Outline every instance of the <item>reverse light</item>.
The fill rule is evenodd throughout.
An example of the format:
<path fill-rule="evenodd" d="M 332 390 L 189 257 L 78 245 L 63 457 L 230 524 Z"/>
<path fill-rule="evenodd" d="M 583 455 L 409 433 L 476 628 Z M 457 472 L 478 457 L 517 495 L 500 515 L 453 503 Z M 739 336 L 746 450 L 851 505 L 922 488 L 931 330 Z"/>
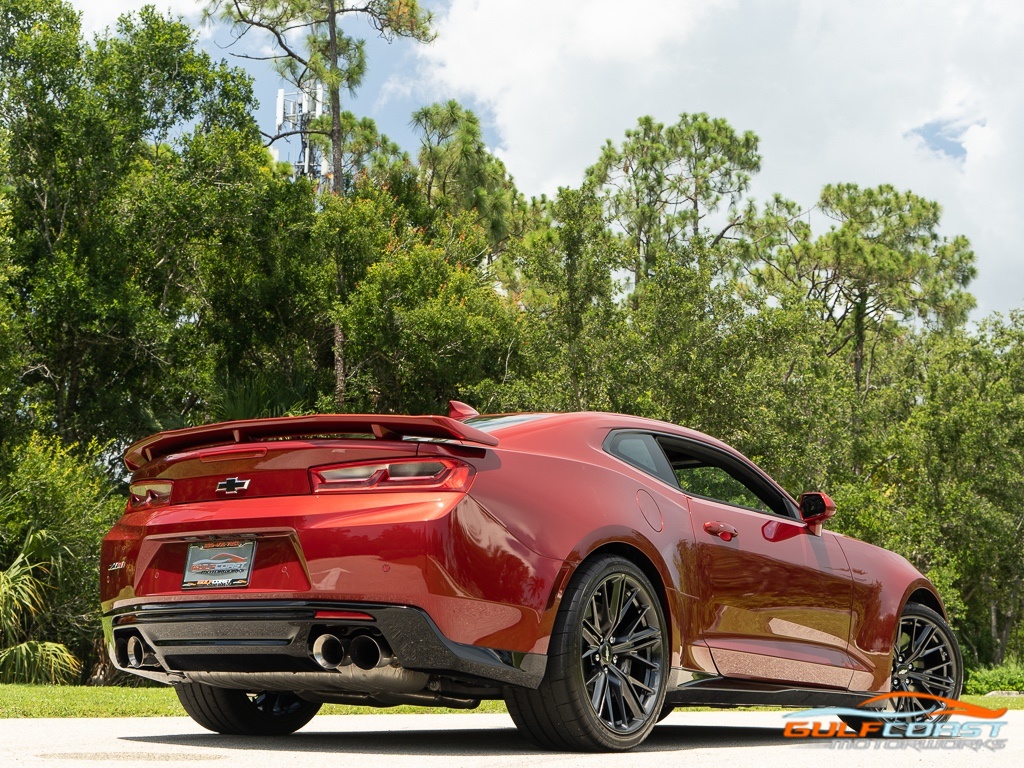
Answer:
<path fill-rule="evenodd" d="M 468 492 L 475 470 L 471 465 L 456 459 L 432 457 L 428 459 L 419 458 L 388 461 L 373 461 L 324 466 L 311 468 L 310 473 L 313 491 L 317 493 L 330 492 L 348 492 L 372 490 L 427 490 L 461 492 Z"/>
<path fill-rule="evenodd" d="M 146 480 L 131 483 L 129 487 L 130 495 L 129 504 L 130 508 L 135 508 L 159 506 L 169 504 L 173 485 L 170 480 Z"/>

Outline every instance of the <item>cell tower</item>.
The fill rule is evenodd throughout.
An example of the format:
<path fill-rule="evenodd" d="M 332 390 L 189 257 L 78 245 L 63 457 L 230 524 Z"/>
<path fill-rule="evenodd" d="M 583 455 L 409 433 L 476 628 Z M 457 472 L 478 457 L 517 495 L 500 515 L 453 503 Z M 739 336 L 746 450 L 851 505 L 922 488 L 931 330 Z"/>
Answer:
<path fill-rule="evenodd" d="M 307 83 L 299 92 L 286 93 L 284 89 L 278 89 L 276 114 L 277 132 L 299 131 L 300 153 L 294 164 L 295 176 L 315 176 L 323 178 L 329 177 L 332 172 L 330 158 L 322 155 L 318 147 L 311 142 L 307 130 L 311 121 L 327 112 L 327 106 L 324 99 L 324 89 L 322 83 Z"/>

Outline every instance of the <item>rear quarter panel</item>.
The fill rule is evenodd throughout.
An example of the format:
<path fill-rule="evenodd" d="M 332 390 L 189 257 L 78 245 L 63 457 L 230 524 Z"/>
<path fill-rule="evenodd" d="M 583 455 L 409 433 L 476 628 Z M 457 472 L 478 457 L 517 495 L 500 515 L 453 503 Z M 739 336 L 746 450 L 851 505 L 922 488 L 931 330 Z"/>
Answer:
<path fill-rule="evenodd" d="M 492 517 L 508 530 L 513 538 L 538 555 L 566 563 L 558 579 L 547 585 L 547 610 L 541 626 L 548 635 L 553 625 L 559 600 L 577 565 L 596 550 L 604 546 L 626 545 L 642 553 L 655 566 L 665 591 L 666 620 L 670 623 L 674 666 L 704 668 L 711 663 L 698 640 L 681 636 L 680 627 L 689 625 L 679 619 L 695 609 L 693 533 L 685 498 L 644 473 L 605 453 L 601 446 L 612 426 L 562 422 L 553 418 L 551 426 L 533 425 L 520 436 L 501 434 L 501 446 L 476 464 L 478 472 L 470 496 Z M 637 499 L 640 490 L 646 493 L 646 517 Z M 694 643 L 703 661 L 691 659 Z"/>

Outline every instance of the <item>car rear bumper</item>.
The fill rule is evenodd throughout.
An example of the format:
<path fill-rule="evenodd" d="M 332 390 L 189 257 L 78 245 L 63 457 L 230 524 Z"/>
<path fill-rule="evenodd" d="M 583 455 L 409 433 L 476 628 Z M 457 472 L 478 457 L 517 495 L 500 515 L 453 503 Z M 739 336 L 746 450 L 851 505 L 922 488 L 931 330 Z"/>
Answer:
<path fill-rule="evenodd" d="M 365 634 L 383 643 L 394 653 L 391 669 L 426 674 L 405 678 L 407 687 L 432 675 L 474 683 L 537 687 L 543 678 L 546 662 L 545 654 L 511 652 L 450 641 L 424 611 L 412 606 L 349 602 L 271 601 L 216 601 L 177 603 L 151 603 L 113 611 L 104 616 L 104 631 L 109 656 L 119 669 L 167 683 L 198 682 L 233 687 L 278 688 L 284 690 L 341 690 L 371 692 L 389 689 L 388 672 L 351 675 L 354 669 L 325 670 L 314 658 L 311 645 L 318 636 L 329 633 L 346 639 Z M 140 638 L 146 651 L 144 665 L 133 668 L 128 660 L 127 647 L 131 637 Z"/>

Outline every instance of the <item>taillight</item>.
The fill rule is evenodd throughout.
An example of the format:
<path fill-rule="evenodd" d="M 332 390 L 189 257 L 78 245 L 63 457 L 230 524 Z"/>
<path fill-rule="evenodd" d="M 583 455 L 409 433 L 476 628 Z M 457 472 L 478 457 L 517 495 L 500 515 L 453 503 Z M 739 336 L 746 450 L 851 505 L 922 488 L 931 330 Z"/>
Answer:
<path fill-rule="evenodd" d="M 158 506 L 169 504 L 172 490 L 172 482 L 168 480 L 145 480 L 131 483 L 129 488 L 130 492 L 129 507 L 134 508 Z"/>
<path fill-rule="evenodd" d="M 453 458 L 416 458 L 387 461 L 371 461 L 315 467 L 310 469 L 313 492 L 347 492 L 373 490 L 426 490 L 464 492 L 468 491 L 475 471 L 471 465 Z"/>

